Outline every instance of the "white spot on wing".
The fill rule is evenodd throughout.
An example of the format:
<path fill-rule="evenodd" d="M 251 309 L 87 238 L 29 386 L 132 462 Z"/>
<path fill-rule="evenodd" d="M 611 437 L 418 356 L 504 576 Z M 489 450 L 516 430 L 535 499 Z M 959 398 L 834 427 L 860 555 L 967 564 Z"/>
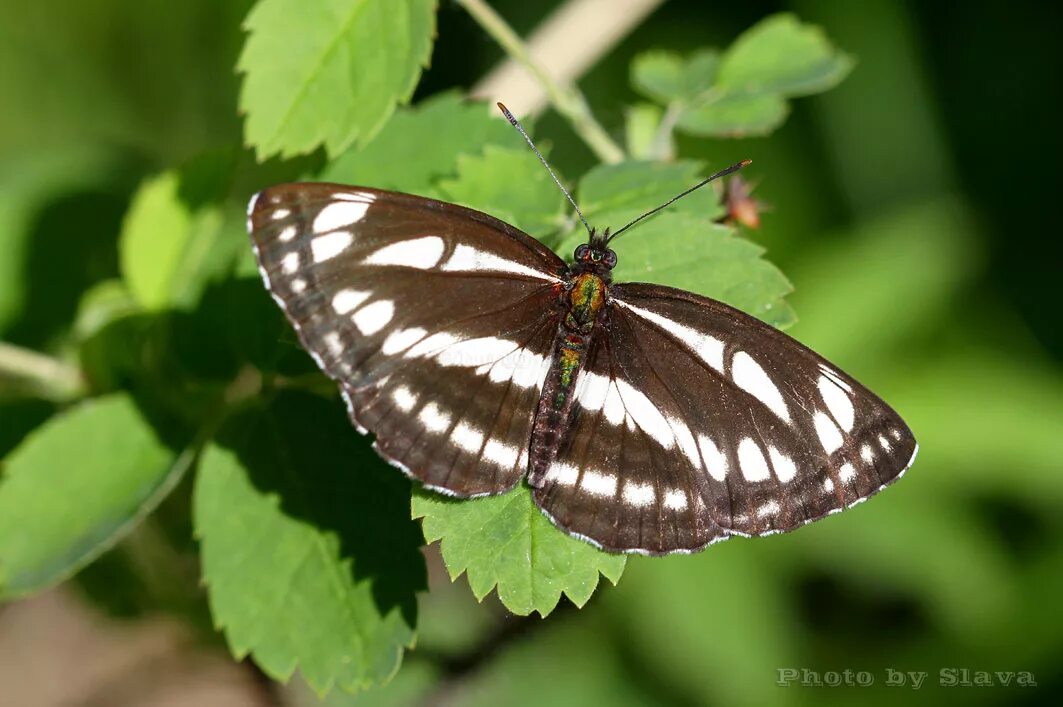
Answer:
<path fill-rule="evenodd" d="M 452 433 L 451 438 L 455 445 L 468 452 L 474 454 L 479 453 L 484 437 L 482 433 L 466 423 L 461 421 L 454 429 Z"/>
<path fill-rule="evenodd" d="M 545 478 L 546 480 L 566 487 L 575 485 L 578 479 L 578 468 L 571 464 L 559 462 L 555 462 L 548 467 Z"/>
<path fill-rule="evenodd" d="M 429 336 L 418 343 L 405 353 L 405 357 L 410 358 L 435 355 L 458 340 L 454 336 L 444 332 L 439 332 Z"/>
<path fill-rule="evenodd" d="M 680 341 L 704 361 L 718 371 L 723 372 L 723 361 L 724 343 L 719 339 L 674 321 L 652 311 L 635 306 L 617 298 L 615 302 L 637 315 L 663 328 L 666 332 Z"/>
<path fill-rule="evenodd" d="M 673 432 L 666 418 L 647 396 L 623 380 L 617 380 L 616 384 L 626 412 L 642 430 L 668 450 L 676 444 Z"/>
<path fill-rule="evenodd" d="M 823 374 L 827 376 L 847 393 L 851 393 L 852 389 L 850 385 L 842 379 L 840 374 L 827 366 L 821 363 L 820 368 Z"/>
<path fill-rule="evenodd" d="M 615 475 L 599 473 L 594 471 L 586 471 L 583 476 L 580 484 L 581 488 L 591 495 L 600 496 L 611 496 L 615 495 L 617 483 L 617 478 Z"/>
<path fill-rule="evenodd" d="M 342 289 L 333 296 L 331 304 L 334 311 L 340 315 L 344 315 L 352 311 L 362 304 L 371 294 L 365 291 L 358 291 L 351 289 Z"/>
<path fill-rule="evenodd" d="M 280 242 L 286 243 L 292 241 L 297 234 L 298 230 L 295 225 L 289 225 L 282 229 L 279 233 L 277 237 Z"/>
<path fill-rule="evenodd" d="M 776 501 L 772 500 L 761 505 L 757 512 L 757 516 L 760 518 L 764 518 L 777 515 L 780 513 L 781 509 L 779 505 Z"/>
<path fill-rule="evenodd" d="M 827 414 L 818 411 L 814 416 L 814 425 L 820 441 L 825 450 L 828 454 L 832 453 L 841 447 L 843 443 L 843 438 L 837 427 Z"/>
<path fill-rule="evenodd" d="M 585 410 L 596 412 L 602 409 L 609 391 L 611 380 L 607 377 L 584 369 L 581 374 L 576 389 L 576 400 Z"/>
<path fill-rule="evenodd" d="M 300 257 L 299 253 L 293 251 L 284 256 L 281 261 L 281 269 L 284 274 L 293 274 L 299 269 L 300 263 Z"/>
<path fill-rule="evenodd" d="M 772 467 L 776 475 L 781 482 L 787 483 L 793 479 L 796 474 L 796 465 L 792 458 L 779 452 L 775 447 L 770 447 L 769 451 Z"/>
<path fill-rule="evenodd" d="M 437 236 L 427 236 L 413 239 L 390 244 L 374 252 L 365 259 L 364 263 L 368 265 L 385 265 L 402 266 L 421 269 L 429 269 L 437 265 L 443 255 L 445 248 L 444 240 Z"/>
<path fill-rule="evenodd" d="M 724 481 L 727 470 L 727 459 L 721 452 L 715 443 L 708 437 L 704 435 L 699 435 L 697 440 L 705 467 L 712 478 L 718 481 Z"/>
<path fill-rule="evenodd" d="M 832 493 L 834 489 L 834 481 L 830 478 L 826 478 L 823 483 L 823 487 L 824 491 L 828 493 Z"/>
<path fill-rule="evenodd" d="M 891 450 L 891 446 L 889 442 L 885 437 L 880 435 L 878 438 L 878 442 L 884 451 L 888 452 Z"/>
<path fill-rule="evenodd" d="M 400 386 L 393 391 L 392 396 L 393 400 L 398 408 L 405 412 L 410 412 L 416 404 L 417 400 L 417 396 L 412 393 L 406 386 Z"/>
<path fill-rule="evenodd" d="M 425 426 L 426 429 L 432 432 L 443 432 L 449 427 L 450 415 L 444 412 L 433 402 L 428 404 L 423 408 L 418 417 Z"/>
<path fill-rule="evenodd" d="M 442 266 L 442 270 L 453 272 L 500 272 L 518 275 L 524 275 L 547 281 L 558 282 L 558 278 L 553 275 L 501 257 L 492 253 L 459 243 L 452 254 Z"/>
<path fill-rule="evenodd" d="M 361 332 L 367 336 L 377 333 L 391 320 L 394 314 L 394 306 L 392 300 L 379 300 L 365 306 L 357 311 L 352 317 L 352 321 Z"/>
<path fill-rule="evenodd" d="M 518 343 L 494 337 L 481 337 L 457 342 L 442 350 L 436 357 L 441 366 L 469 367 L 477 367 L 485 364 L 497 362 L 518 348 Z"/>
<path fill-rule="evenodd" d="M 497 465 L 503 467 L 510 467 L 514 465 L 517 459 L 519 450 L 514 446 L 492 439 L 484 447 L 482 455 L 484 459 Z"/>
<path fill-rule="evenodd" d="M 423 328 L 416 328 L 402 329 L 395 330 L 386 337 L 381 347 L 382 353 L 386 355 L 393 355 L 405 350 L 423 338 L 426 332 Z"/>
<path fill-rule="evenodd" d="M 818 388 L 827 408 L 844 431 L 848 432 L 852 430 L 854 423 L 855 410 L 848 394 L 832 379 L 823 374 L 818 380 Z"/>
<path fill-rule="evenodd" d="M 291 213 L 289 209 L 285 208 L 279 208 L 270 213 L 270 218 L 274 220 L 280 220 L 288 217 Z"/>
<path fill-rule="evenodd" d="M 350 232 L 340 230 L 313 238 L 310 243 L 312 256 L 315 263 L 322 263 L 335 257 L 346 250 L 353 242 L 353 236 Z"/>
<path fill-rule="evenodd" d="M 754 482 L 766 481 L 770 476 L 768 465 L 760 446 L 751 438 L 746 437 L 738 445 L 738 454 L 739 466 L 743 476 L 749 481 Z"/>
<path fill-rule="evenodd" d="M 344 201 L 336 201 L 327 205 L 318 213 L 313 222 L 313 230 L 318 233 L 323 233 L 347 227 L 363 218 L 370 205 L 368 202 Z"/>
<path fill-rule="evenodd" d="M 871 464 L 874 456 L 872 447 L 868 444 L 864 444 L 861 449 L 861 457 L 866 463 Z"/>
<path fill-rule="evenodd" d="M 733 356 L 731 370 L 732 376 L 736 385 L 752 395 L 765 405 L 784 421 L 790 422 L 789 412 L 781 393 L 762 367 L 744 351 L 739 351 Z"/>
<path fill-rule="evenodd" d="M 856 477 L 856 473 L 854 467 L 849 463 L 844 463 L 839 470 L 839 479 L 844 483 L 848 483 Z"/>
<path fill-rule="evenodd" d="M 633 483 L 629 482 L 624 484 L 623 491 L 623 499 L 626 504 L 636 507 L 643 507 L 651 505 L 657 497 L 653 485 L 646 483 Z"/>
<path fill-rule="evenodd" d="M 686 495 L 681 489 L 669 489 L 664 496 L 664 504 L 666 508 L 679 511 L 683 510 L 687 507 L 688 503 Z"/>

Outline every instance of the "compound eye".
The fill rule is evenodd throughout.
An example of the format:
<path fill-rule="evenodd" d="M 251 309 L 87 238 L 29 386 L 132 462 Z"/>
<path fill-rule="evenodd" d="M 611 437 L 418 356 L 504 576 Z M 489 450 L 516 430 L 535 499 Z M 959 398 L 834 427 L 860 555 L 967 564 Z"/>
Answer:
<path fill-rule="evenodd" d="M 574 255 L 576 261 L 581 262 L 586 260 L 590 251 L 590 247 L 586 244 L 582 244 L 576 248 Z"/>
<path fill-rule="evenodd" d="M 611 269 L 616 265 L 617 261 L 617 257 L 614 251 L 609 248 L 604 255 L 603 264 L 607 267 Z"/>

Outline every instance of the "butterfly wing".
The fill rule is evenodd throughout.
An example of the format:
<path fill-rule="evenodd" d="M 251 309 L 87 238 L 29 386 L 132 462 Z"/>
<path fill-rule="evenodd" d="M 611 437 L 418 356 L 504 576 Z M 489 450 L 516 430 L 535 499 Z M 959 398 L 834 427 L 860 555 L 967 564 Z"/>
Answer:
<path fill-rule="evenodd" d="M 532 417 L 549 361 L 557 324 L 563 262 L 535 239 L 488 215 L 451 204 L 399 193 L 329 184 L 301 183 L 272 187 L 254 196 L 249 207 L 248 226 L 264 282 L 323 371 L 339 383 L 355 426 L 376 433 L 376 448 L 385 458 L 433 488 L 463 496 L 498 493 L 514 486 L 525 472 Z"/>
<path fill-rule="evenodd" d="M 732 535 L 759 535 L 790 530 L 866 499 L 900 476 L 911 465 L 917 446 L 912 433 L 900 417 L 873 393 L 785 334 L 729 306 L 681 290 L 645 284 L 614 285 L 598 345 L 576 384 L 576 416 L 565 446 L 535 495 L 537 503 L 559 526 L 613 551 L 638 551 L 652 554 L 695 550 Z"/>

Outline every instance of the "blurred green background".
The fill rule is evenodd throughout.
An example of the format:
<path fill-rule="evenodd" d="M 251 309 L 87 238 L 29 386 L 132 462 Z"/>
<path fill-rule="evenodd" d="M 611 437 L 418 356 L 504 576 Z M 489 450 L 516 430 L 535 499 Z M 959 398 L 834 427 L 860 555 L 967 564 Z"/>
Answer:
<path fill-rule="evenodd" d="M 1034 2 L 917 3 L 886 0 L 713 3 L 670 0 L 579 81 L 601 123 L 619 137 L 626 106 L 637 100 L 627 81 L 630 60 L 645 49 L 725 46 L 743 30 L 771 13 L 786 10 L 823 27 L 834 43 L 857 58 L 855 70 L 836 90 L 797 102 L 788 123 L 770 138 L 721 141 L 680 138 L 679 154 L 720 164 L 752 157 L 758 196 L 773 207 L 753 237 L 794 283 L 795 335 L 876 391 L 906 418 L 920 441 L 920 458 L 906 479 L 870 503 L 790 535 L 724 543 L 694 557 L 632 558 L 618 588 L 603 587 L 583 611 L 564 606 L 547 620 L 509 617 L 493 596 L 478 606 L 462 580 L 450 585 L 434 550 L 428 552 L 432 591 L 422 597 L 418 644 L 391 686 L 357 696 L 331 695 L 328 704 L 812 704 L 881 703 L 1058 704 L 1063 695 L 1063 333 L 1063 249 L 1051 215 L 1058 185 L 1061 6 Z M 82 292 L 118 272 L 117 235 L 133 192 L 145 177 L 240 142 L 235 66 L 250 1 L 66 0 L 35 4 L 4 1 L 0 44 L 0 341 L 62 355 Z M 208 626 L 188 556 L 147 528 L 119 546 L 139 577 L 106 572 L 113 552 L 64 591 L 136 625 L 169 613 Z M 415 97 L 469 87 L 504 55 L 459 7 L 442 2 L 437 44 Z M 57 408 L 16 383 L 0 381 L 0 456 Z M 596 162 L 559 116 L 546 112 L 535 131 L 564 175 L 580 175 Z M 939 686 L 939 669 L 1033 672 L 1038 688 Z M 868 670 L 874 687 L 778 686 L 778 669 Z M 39 642 L 32 634 L 53 624 L 10 621 L 17 605 L 0 607 L 0 669 Z M 496 0 L 492 5 L 525 35 L 560 3 Z M 315 704 L 316 699 L 297 684 L 282 689 L 251 679 L 246 704 Z M 43 686 L 0 671 L 0 704 L 50 704 Z M 887 668 L 930 673 L 921 689 L 885 686 Z M 210 656 L 224 651 L 205 629 L 180 650 Z M 148 704 L 97 686 L 93 704 Z M 122 600 L 134 583 L 153 601 Z"/>

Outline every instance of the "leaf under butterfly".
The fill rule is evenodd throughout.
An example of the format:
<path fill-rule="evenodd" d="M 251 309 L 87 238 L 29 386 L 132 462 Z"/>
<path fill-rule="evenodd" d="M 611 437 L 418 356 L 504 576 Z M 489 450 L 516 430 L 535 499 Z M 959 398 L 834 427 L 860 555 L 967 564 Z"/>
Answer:
<path fill-rule="evenodd" d="M 505 495 L 468 500 L 458 500 L 419 490 L 413 495 L 413 516 L 423 518 L 423 529 L 427 542 L 441 541 L 441 551 L 452 580 L 465 573 L 474 595 L 481 600 L 493 589 L 497 589 L 500 600 L 514 614 L 525 615 L 536 612 L 545 617 L 556 607 L 562 593 L 578 606 L 584 606 L 598 585 L 600 573 L 616 585 L 626 564 L 626 556 L 607 554 L 558 530 L 536 507 L 527 488 L 523 485 Z"/>
<path fill-rule="evenodd" d="M 287 156 L 309 152 L 323 144 L 329 155 L 337 155 L 353 143 L 365 144 L 379 131 L 399 104 L 408 101 L 429 58 L 435 31 L 436 0 L 337 0 L 327 3 L 304 3 L 297 0 L 259 0 L 244 23 L 250 33 L 236 68 L 245 74 L 239 107 L 246 114 L 245 139 L 261 159 L 276 154 Z"/>
<path fill-rule="evenodd" d="M 446 200 L 480 210 L 488 210 L 493 215 L 542 240 L 561 226 L 564 218 L 563 205 L 568 204 L 533 152 L 525 148 L 504 148 L 488 145 L 481 156 L 459 155 L 457 178 L 440 181 L 439 190 Z"/>
<path fill-rule="evenodd" d="M 434 184 L 440 179 L 455 176 L 459 155 L 480 155 L 488 146 L 513 147 L 515 133 L 506 122 L 498 119 L 493 106 L 465 99 L 459 93 L 445 92 L 419 102 L 416 106 L 399 108 L 372 142 L 362 147 L 348 149 L 331 161 L 318 176 L 323 181 L 357 185 L 367 185 L 427 196 L 439 196 Z"/>
<path fill-rule="evenodd" d="M 177 455 L 159 440 L 128 395 L 117 394 L 86 401 L 55 417 L 33 431 L 3 462 L 3 476 L 0 482 L 0 599 L 19 597 L 47 588 L 69 577 L 119 541 L 170 492 L 190 465 L 192 454 Z"/>
<path fill-rule="evenodd" d="M 322 694 L 334 685 L 352 691 L 387 681 L 399 667 L 403 649 L 413 644 L 417 593 L 427 586 L 420 533 L 408 516 L 409 482 L 372 453 L 368 441 L 352 430 L 337 407 L 317 396 L 303 393 L 284 393 L 234 416 L 204 453 L 194 493 L 194 522 L 201 545 L 204 578 L 215 623 L 224 631 L 234 656 L 249 655 L 269 675 L 286 681 L 297 668 L 314 689 Z"/>
<path fill-rule="evenodd" d="M 618 253 L 618 265 L 614 272 L 615 282 L 647 282 L 680 288 L 725 302 L 779 328 L 786 328 L 797 319 L 784 297 L 792 291 L 791 284 L 777 267 L 763 258 L 764 248 L 737 234 L 734 229 L 712 222 L 723 211 L 712 188 L 706 187 L 681 200 L 667 210 L 649 218 L 618 238 L 611 246 Z M 596 226 L 620 226 L 700 180 L 700 165 L 692 162 L 661 164 L 632 162 L 594 168 L 581 180 L 578 194 L 590 221 Z M 564 257 L 569 257 L 576 246 L 585 241 L 585 232 L 573 229 L 555 250 Z"/>

